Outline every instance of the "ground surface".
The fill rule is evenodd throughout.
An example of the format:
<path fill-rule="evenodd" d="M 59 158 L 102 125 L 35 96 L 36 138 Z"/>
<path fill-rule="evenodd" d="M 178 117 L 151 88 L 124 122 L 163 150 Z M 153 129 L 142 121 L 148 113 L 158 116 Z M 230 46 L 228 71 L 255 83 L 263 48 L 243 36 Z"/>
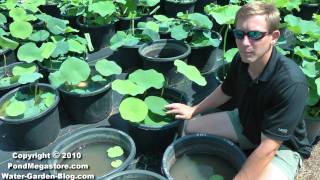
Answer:
<path fill-rule="evenodd" d="M 296 180 L 320 180 L 320 142 L 318 142 L 314 147 L 311 155 L 309 158 L 303 161 L 303 164 L 300 170 L 299 171 L 298 175 L 296 178 Z"/>

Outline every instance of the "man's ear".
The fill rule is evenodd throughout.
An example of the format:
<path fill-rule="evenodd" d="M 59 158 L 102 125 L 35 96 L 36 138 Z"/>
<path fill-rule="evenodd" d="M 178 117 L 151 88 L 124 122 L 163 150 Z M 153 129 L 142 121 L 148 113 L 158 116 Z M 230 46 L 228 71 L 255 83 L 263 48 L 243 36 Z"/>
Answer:
<path fill-rule="evenodd" d="M 272 45 L 275 45 L 280 36 L 280 31 L 278 30 L 276 30 L 272 32 L 272 43 L 271 41 Z"/>

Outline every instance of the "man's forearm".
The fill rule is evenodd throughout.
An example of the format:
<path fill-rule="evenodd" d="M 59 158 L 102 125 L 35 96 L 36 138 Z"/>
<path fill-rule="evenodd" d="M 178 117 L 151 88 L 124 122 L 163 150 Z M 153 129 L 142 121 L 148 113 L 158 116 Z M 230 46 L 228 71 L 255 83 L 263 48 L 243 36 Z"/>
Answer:
<path fill-rule="evenodd" d="M 272 142 L 268 141 L 270 142 L 263 143 L 258 146 L 249 157 L 240 171 L 234 179 L 235 180 L 251 180 L 259 179 L 265 169 L 271 162 L 277 151 L 281 143 L 275 143 L 275 141 Z"/>
<path fill-rule="evenodd" d="M 193 114 L 194 115 L 201 113 L 209 109 L 212 109 L 217 107 L 223 104 L 229 100 L 231 99 L 231 97 L 226 95 L 222 90 L 220 84 L 211 94 L 198 104 L 199 105 L 194 106 L 195 110 Z"/>

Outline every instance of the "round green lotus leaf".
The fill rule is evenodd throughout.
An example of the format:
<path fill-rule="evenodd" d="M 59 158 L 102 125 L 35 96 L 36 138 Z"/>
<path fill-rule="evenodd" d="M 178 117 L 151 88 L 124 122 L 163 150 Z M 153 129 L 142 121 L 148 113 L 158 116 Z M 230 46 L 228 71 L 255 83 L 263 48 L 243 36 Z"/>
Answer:
<path fill-rule="evenodd" d="M 55 95 L 52 93 L 48 93 L 50 92 L 41 94 L 40 98 L 41 97 L 44 101 L 44 104 L 46 107 L 47 108 L 53 105 L 55 101 Z"/>
<path fill-rule="evenodd" d="M 107 153 L 108 157 L 113 158 L 118 157 L 123 155 L 124 153 L 123 149 L 119 146 L 115 146 L 113 147 L 109 147 L 111 148 L 107 149 Z"/>
<path fill-rule="evenodd" d="M 54 51 L 51 55 L 51 57 L 55 58 L 59 56 L 66 55 L 64 54 L 68 53 L 69 49 L 69 45 L 68 42 L 62 40 L 57 42 L 56 43 L 56 47 Z"/>
<path fill-rule="evenodd" d="M 93 12 L 98 14 L 103 17 L 108 16 L 106 15 L 111 15 L 116 12 L 116 7 L 112 1 L 99 1 L 101 2 L 96 2 L 89 5 L 88 8 L 89 12 Z"/>
<path fill-rule="evenodd" d="M 184 62 L 180 60 L 176 60 L 175 59 L 174 64 L 177 68 L 177 71 L 181 73 L 185 76 L 190 80 L 201 86 L 205 86 L 207 83 L 206 79 L 203 77 L 197 68 L 191 65 L 188 65 Z"/>
<path fill-rule="evenodd" d="M 118 92 L 119 94 L 126 95 L 136 96 L 138 94 L 143 94 L 145 90 L 144 88 L 137 85 L 136 84 L 129 80 L 118 80 L 118 79 L 112 82 L 112 89 Z"/>
<path fill-rule="evenodd" d="M 13 50 L 17 48 L 19 44 L 18 42 L 12 40 L 1 35 L 0 38 L 0 47 L 9 49 Z M 0 30 L 1 32 L 1 28 Z"/>
<path fill-rule="evenodd" d="M 122 160 L 116 160 L 111 162 L 111 166 L 114 168 L 116 168 L 122 165 L 123 161 L 122 163 Z"/>
<path fill-rule="evenodd" d="M 20 76 L 24 74 L 31 74 L 35 72 L 36 72 L 36 65 L 34 64 L 21 64 L 14 66 L 14 68 L 12 70 L 12 74 L 15 76 Z"/>
<path fill-rule="evenodd" d="M 14 21 L 24 21 L 26 18 L 26 14 L 27 16 L 25 9 L 21 8 L 14 8 L 9 11 L 9 16 L 13 18 Z"/>
<path fill-rule="evenodd" d="M 44 30 L 40 30 L 32 34 L 31 35 L 29 38 L 30 40 L 38 42 L 39 41 L 46 41 L 44 40 L 48 39 L 49 35 L 50 35 L 48 31 Z"/>
<path fill-rule="evenodd" d="M 105 79 L 100 75 L 95 75 L 91 77 L 91 79 L 93 82 L 97 82 L 106 81 L 106 79 Z"/>
<path fill-rule="evenodd" d="M 83 53 L 86 52 L 87 48 L 86 50 L 86 46 L 85 44 L 81 44 L 79 41 L 72 39 L 68 39 L 67 42 L 69 47 L 69 51 L 75 52 L 81 54 L 79 53 Z"/>
<path fill-rule="evenodd" d="M 21 84 L 33 83 L 34 82 L 39 79 L 43 77 L 43 75 L 37 72 L 33 72 L 35 73 L 29 73 L 20 75 L 18 82 Z"/>
<path fill-rule="evenodd" d="M 42 53 L 41 54 L 42 57 L 46 59 L 49 58 L 54 51 L 56 47 L 56 43 L 50 42 L 46 42 L 45 44 L 44 42 L 41 46 L 41 48 L 40 48 Z"/>
<path fill-rule="evenodd" d="M 155 70 L 152 69 L 148 70 L 143 70 L 139 69 L 130 74 L 128 79 L 135 83 L 139 86 L 144 87 L 144 89 L 148 89 L 152 87 L 157 88 L 155 89 L 160 89 L 163 87 L 165 80 L 164 76 L 160 73 Z"/>
<path fill-rule="evenodd" d="M 41 49 L 37 47 L 35 43 L 31 42 L 30 42 L 21 46 L 18 50 L 18 51 L 17 55 L 19 60 L 22 61 L 29 63 L 30 63 L 37 60 L 41 62 L 42 62 L 43 58 L 41 55 L 42 53 Z"/>
<path fill-rule="evenodd" d="M 87 80 L 89 76 L 91 71 L 89 66 L 87 62 L 84 61 L 74 57 L 70 57 L 62 63 L 59 72 L 60 70 L 61 74 L 67 82 L 73 85 L 75 85 L 82 81 L 83 81 Z"/>
<path fill-rule="evenodd" d="M 33 29 L 32 25 L 28 22 L 20 21 L 14 21 L 9 25 L 9 29 L 12 36 L 17 38 L 24 39 L 29 38 L 32 33 Z"/>
<path fill-rule="evenodd" d="M 148 113 L 148 108 L 144 101 L 141 100 L 137 98 L 131 97 L 124 99 L 120 104 L 119 108 L 120 114 L 123 119 L 138 123 L 144 120 L 146 117 Z"/>
<path fill-rule="evenodd" d="M 144 121 L 144 124 L 148 126 L 162 126 L 170 123 L 173 120 L 169 117 L 165 116 L 161 116 L 157 114 L 153 113 L 150 111 L 149 111 L 147 116 Z"/>
<path fill-rule="evenodd" d="M 56 71 L 54 72 L 49 74 L 49 80 L 50 84 L 57 88 L 59 87 L 66 82 L 65 78 L 64 77 L 61 73 L 60 71 Z"/>
<path fill-rule="evenodd" d="M 213 175 L 208 179 L 211 180 L 224 180 L 224 177 L 220 175 Z"/>
<path fill-rule="evenodd" d="M 102 75 L 104 76 L 108 76 L 116 74 L 120 74 L 122 71 L 121 67 L 117 65 L 114 61 L 110 61 L 103 59 L 98 61 L 97 61 L 95 65 L 95 69 Z"/>
<path fill-rule="evenodd" d="M 9 116 L 13 117 L 18 116 L 24 114 L 24 112 L 25 112 L 27 108 L 24 102 L 18 101 L 14 101 L 12 102 L 6 107 L 5 112 L 7 116 Z"/>
<path fill-rule="evenodd" d="M 156 96 L 149 96 L 144 99 L 146 100 L 144 100 L 148 107 L 153 113 L 158 114 L 165 117 L 166 113 L 164 106 L 168 105 L 169 103 L 164 99 L 160 97 Z"/>

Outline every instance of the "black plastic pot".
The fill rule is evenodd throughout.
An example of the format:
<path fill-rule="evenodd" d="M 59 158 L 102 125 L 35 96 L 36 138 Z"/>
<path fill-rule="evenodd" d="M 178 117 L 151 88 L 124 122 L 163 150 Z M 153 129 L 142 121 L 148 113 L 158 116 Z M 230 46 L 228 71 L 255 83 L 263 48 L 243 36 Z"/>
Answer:
<path fill-rule="evenodd" d="M 210 4 L 212 3 L 217 4 L 217 1 L 221 1 L 219 0 L 197 0 L 196 2 L 194 11 L 197 12 L 204 14 L 204 8 L 205 6 Z"/>
<path fill-rule="evenodd" d="M 154 69 L 159 72 L 164 74 L 169 85 L 177 83 L 181 81 L 184 77 L 184 76 L 176 72 L 176 68 L 174 64 L 175 60 L 179 59 L 186 62 L 191 51 L 191 49 L 189 45 L 177 40 L 169 39 L 162 39 L 144 45 L 140 47 L 138 52 L 143 59 L 143 69 Z"/>
<path fill-rule="evenodd" d="M 140 22 L 146 22 L 146 21 L 154 19 L 151 17 L 153 16 L 148 15 L 144 15 L 140 17 L 131 18 L 125 17 L 121 17 L 120 16 L 119 21 L 116 22 L 115 25 L 117 31 L 121 31 L 130 29 L 132 25 L 131 26 L 132 20 L 133 18 L 134 22 L 134 28 L 138 28 L 137 24 Z"/>
<path fill-rule="evenodd" d="M 108 176 L 108 180 L 166 180 L 166 178 L 158 174 L 151 171 L 143 170 L 126 170 L 128 171 L 123 171 L 110 176 L 109 178 Z"/>
<path fill-rule="evenodd" d="M 91 40 L 93 46 L 95 51 L 97 51 L 103 48 L 109 44 L 111 38 L 115 33 L 115 27 L 114 23 L 105 25 L 95 26 L 90 26 L 83 23 L 82 17 L 77 17 L 77 23 L 78 29 L 79 29 L 81 34 L 88 33 L 90 34 Z"/>
<path fill-rule="evenodd" d="M 40 5 L 39 8 L 41 11 L 42 12 L 57 18 L 60 18 L 61 16 L 60 8 L 58 8 L 57 4 L 47 4 L 45 5 Z"/>
<path fill-rule="evenodd" d="M 113 60 L 122 68 L 123 72 L 131 72 L 137 69 L 142 69 L 143 65 L 142 59 L 138 52 L 138 50 L 143 44 L 143 42 L 140 42 L 139 44 L 131 46 L 125 45 L 124 45 L 120 47 L 113 53 L 109 59 L 112 60 Z M 135 34 L 137 31 L 142 32 L 142 29 L 135 28 Z M 131 30 L 126 30 L 126 32 L 130 31 Z"/>
<path fill-rule="evenodd" d="M 302 4 L 300 5 L 300 9 L 299 13 L 298 11 L 294 9 L 293 11 L 293 15 L 296 16 L 297 16 L 305 20 L 312 20 L 312 17 L 314 13 L 319 13 L 320 11 L 320 2 L 316 3 L 318 4 Z"/>
<path fill-rule="evenodd" d="M 115 173 L 125 170 L 128 166 L 133 160 L 135 156 L 136 152 L 135 144 L 134 143 L 130 136 L 123 132 L 115 129 L 109 128 L 93 128 L 89 129 L 83 130 L 71 135 L 64 139 L 55 146 L 52 151 L 52 154 L 56 152 L 63 153 L 70 153 L 74 151 L 80 147 L 84 145 L 89 145 L 89 144 L 105 142 L 106 143 L 115 144 L 121 147 L 124 151 L 127 156 L 126 160 L 122 164 L 122 165 L 100 176 L 95 176 L 95 179 L 108 179 L 109 176 Z M 48 164 L 60 164 L 64 160 L 61 158 L 50 158 L 48 160 Z M 48 172 L 57 176 L 58 172 L 56 169 L 52 169 Z M 87 173 L 84 169 L 82 174 Z"/>
<path fill-rule="evenodd" d="M 77 24 L 77 20 L 78 16 L 68 16 L 62 13 L 61 16 L 61 18 L 69 21 L 69 26 L 70 26 L 75 29 L 79 29 L 79 26 Z M 80 33 L 81 32 L 77 33 L 80 34 Z"/>
<path fill-rule="evenodd" d="M 9 86 L 4 87 L 0 87 L 0 97 L 1 97 L 8 92 L 20 86 L 21 86 L 21 84 L 17 82 L 15 83 L 14 83 Z M 17 62 L 12 64 L 7 65 L 7 73 L 12 74 L 12 70 L 16 65 L 23 64 L 28 64 L 24 62 Z M 4 71 L 4 67 L 0 67 L 0 77 L 3 77 L 5 72 Z M 38 67 L 36 66 L 37 69 L 36 70 L 38 73 Z"/>
<path fill-rule="evenodd" d="M 163 157 L 162 162 L 162 170 L 165 175 L 169 180 L 173 179 L 171 175 L 170 176 L 170 171 L 171 167 L 175 164 L 177 158 L 178 158 L 185 154 L 205 154 L 217 156 L 224 159 L 226 161 L 231 165 L 232 165 L 235 170 L 239 171 L 244 163 L 246 159 L 245 154 L 234 144 L 230 141 L 224 138 L 216 136 L 204 134 L 198 134 L 196 135 L 191 135 L 185 136 L 173 142 L 166 150 Z"/>
<path fill-rule="evenodd" d="M 191 46 L 191 53 L 189 57 L 188 58 L 188 64 L 191 65 L 195 66 L 201 72 L 206 72 L 210 71 L 213 67 L 215 63 L 215 58 L 211 58 L 211 56 L 216 47 L 210 46 L 199 47 L 195 47 Z M 222 40 L 222 38 L 220 34 L 214 31 L 212 31 L 212 38 L 216 38 L 219 39 L 220 43 Z"/>
<path fill-rule="evenodd" d="M 151 126 L 143 124 L 132 123 L 128 121 L 128 131 L 130 135 L 134 140 L 137 147 L 138 152 L 146 153 L 159 152 L 164 152 L 165 148 L 171 143 L 172 143 L 174 139 L 178 132 L 179 127 L 182 126 L 183 122 L 182 120 L 173 120 L 172 122 L 166 125 L 160 126 Z M 185 94 L 182 93 L 182 92 L 172 88 L 165 88 L 163 92 L 163 96 L 162 97 L 173 102 L 188 104 L 188 100 Z M 160 96 L 162 90 L 152 90 L 152 89 L 147 92 L 147 96 L 152 95 Z"/>
<path fill-rule="evenodd" d="M 166 15 L 168 17 L 176 17 L 177 13 L 180 12 L 187 13 L 185 12 L 192 13 L 194 12 L 195 5 L 197 0 L 191 0 L 187 2 L 171 0 L 165 0 L 163 1 L 164 9 L 165 13 L 163 14 Z"/>
<path fill-rule="evenodd" d="M 73 122 L 79 124 L 86 124 L 95 123 L 103 120 L 107 118 L 111 111 L 112 107 L 112 98 L 111 83 L 109 83 L 100 89 L 92 92 L 83 94 L 79 94 L 67 91 L 62 88 L 59 88 L 63 102 L 64 108 L 70 117 Z"/>
<path fill-rule="evenodd" d="M 39 89 L 45 90 L 51 92 L 55 94 L 55 102 L 51 107 L 37 115 L 33 117 L 17 119 L 9 119 L 4 117 L 0 117 L 0 119 L 3 123 L 0 127 L 1 136 L 5 138 L 1 138 L 1 144 L 4 144 L 4 146 L 11 146 L 12 150 L 34 150 L 39 149 L 46 146 L 54 141 L 58 135 L 60 130 L 59 112 L 57 107 L 59 100 L 59 95 L 57 90 L 53 87 L 51 85 L 39 83 L 38 85 Z M 15 89 L 9 92 L 0 99 L 0 103 L 1 105 L 9 99 L 18 91 L 30 91 L 30 85 L 26 85 Z M 10 145 L 6 145 L 6 143 L 11 143 Z M 34 84 L 32 87 L 34 88 Z"/>
<path fill-rule="evenodd" d="M 217 81 L 218 79 L 219 84 L 221 84 L 224 80 L 226 75 L 229 70 L 230 66 L 230 63 L 226 63 L 224 64 L 221 62 L 219 62 L 220 64 L 216 70 L 215 71 L 216 74 L 215 74 Z M 229 101 L 219 106 L 218 109 L 224 111 L 233 110 L 235 107 L 235 105 L 232 99 L 229 100 Z"/>

